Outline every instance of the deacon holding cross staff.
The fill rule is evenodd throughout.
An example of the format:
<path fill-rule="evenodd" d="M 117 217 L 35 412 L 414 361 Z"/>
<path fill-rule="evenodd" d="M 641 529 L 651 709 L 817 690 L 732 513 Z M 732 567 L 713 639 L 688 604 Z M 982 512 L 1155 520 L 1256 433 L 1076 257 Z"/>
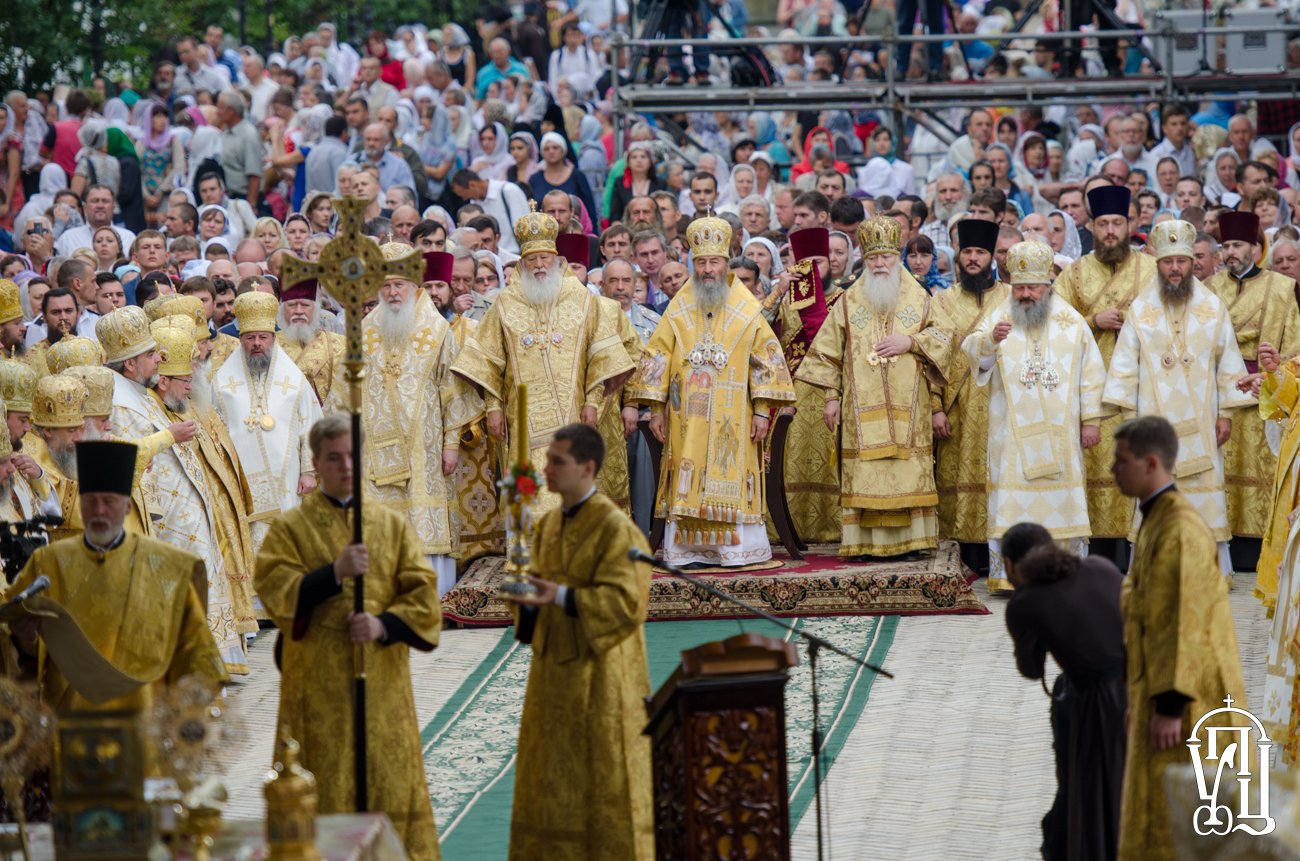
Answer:
<path fill-rule="evenodd" d="M 280 515 L 272 524 L 257 557 L 255 588 L 282 634 L 278 645 L 283 673 L 277 735 L 289 735 L 301 743 L 304 766 L 319 776 L 319 812 L 382 811 L 391 818 L 411 858 L 424 861 L 441 857 L 427 788 L 409 671 L 409 648 L 429 651 L 437 645 L 442 623 L 436 578 L 412 524 L 403 515 L 384 506 L 362 507 L 362 384 L 366 376 L 361 308 L 389 278 L 419 283 L 424 261 L 417 253 L 387 261 L 378 246 L 358 232 L 367 200 L 343 199 L 334 201 L 341 228 L 315 265 L 287 257 L 283 271 L 285 287 L 314 278 L 346 310 L 345 382 L 349 390 L 350 420 L 340 414 L 326 416 L 312 428 L 309 440 L 319 483 L 299 507 Z M 350 692 L 355 700 L 350 734 L 347 716 L 333 707 Z M 371 776 L 366 752 L 371 746 L 385 755 Z"/>

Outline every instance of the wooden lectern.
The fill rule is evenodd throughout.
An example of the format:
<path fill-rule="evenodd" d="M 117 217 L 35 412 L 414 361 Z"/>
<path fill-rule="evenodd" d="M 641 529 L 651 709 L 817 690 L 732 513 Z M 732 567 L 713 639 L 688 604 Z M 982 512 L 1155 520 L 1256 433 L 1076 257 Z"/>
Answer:
<path fill-rule="evenodd" d="M 645 732 L 652 739 L 656 856 L 661 861 L 701 861 L 722 858 L 750 861 L 789 861 L 790 837 L 787 785 L 784 692 L 788 668 L 799 663 L 795 644 L 754 634 L 744 634 L 682 652 L 682 664 L 647 703 L 650 720 Z"/>

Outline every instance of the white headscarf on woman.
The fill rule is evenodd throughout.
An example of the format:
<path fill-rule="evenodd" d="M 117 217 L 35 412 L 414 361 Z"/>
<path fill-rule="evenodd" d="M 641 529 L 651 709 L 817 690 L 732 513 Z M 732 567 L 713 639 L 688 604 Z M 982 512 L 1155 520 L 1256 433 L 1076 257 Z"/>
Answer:
<path fill-rule="evenodd" d="M 1067 153 L 1065 167 L 1067 180 L 1080 181 L 1089 175 L 1090 168 L 1102 152 L 1101 147 L 1105 139 L 1105 134 L 1101 127 L 1094 124 L 1084 124 L 1079 130 Z"/>
<path fill-rule="evenodd" d="M 742 257 L 745 248 L 753 244 L 760 244 L 768 251 L 772 259 L 772 265 L 769 275 L 773 280 L 785 271 L 781 256 L 776 246 L 771 240 L 761 237 L 754 237 L 745 242 L 742 251 Z"/>
<path fill-rule="evenodd" d="M 1291 126 L 1287 133 L 1288 157 L 1283 171 L 1286 184 L 1292 188 L 1300 188 L 1300 149 L 1297 148 L 1295 140 L 1297 130 L 1300 129 L 1300 121 Z"/>
<path fill-rule="evenodd" d="M 104 122 L 110 127 L 114 127 L 130 133 L 130 111 L 122 99 L 115 97 L 107 100 L 103 107 L 102 114 Z"/>
<path fill-rule="evenodd" d="M 1052 209 L 1047 215 L 1061 217 L 1065 226 L 1066 239 L 1059 253 L 1073 261 L 1078 259 L 1082 254 L 1081 239 L 1073 217 L 1059 209 Z"/>
<path fill-rule="evenodd" d="M 858 171 L 858 188 L 874 198 L 887 195 L 894 196 L 898 193 L 894 171 L 888 160 L 880 156 L 874 156 Z"/>
<path fill-rule="evenodd" d="M 1231 158 L 1234 163 L 1234 169 L 1241 163 L 1240 158 L 1232 147 L 1226 146 L 1218 149 L 1206 163 L 1203 176 L 1204 184 L 1204 192 L 1208 202 L 1218 205 L 1223 195 L 1229 191 L 1218 178 L 1218 164 L 1222 158 Z"/>
<path fill-rule="evenodd" d="M 719 212 L 728 212 L 738 215 L 741 202 L 747 195 L 742 195 L 736 187 L 736 179 L 739 174 L 747 172 L 753 181 L 753 188 L 757 189 L 757 177 L 754 168 L 748 164 L 743 163 L 735 166 L 731 169 L 725 196 L 728 202 L 717 207 Z M 755 193 L 751 190 L 750 194 Z"/>
<path fill-rule="evenodd" d="M 470 159 L 470 146 L 475 134 L 472 117 L 467 107 L 460 105 L 454 105 L 447 108 L 450 115 L 455 115 L 456 120 L 453 135 L 458 155 L 463 163 L 468 164 Z"/>

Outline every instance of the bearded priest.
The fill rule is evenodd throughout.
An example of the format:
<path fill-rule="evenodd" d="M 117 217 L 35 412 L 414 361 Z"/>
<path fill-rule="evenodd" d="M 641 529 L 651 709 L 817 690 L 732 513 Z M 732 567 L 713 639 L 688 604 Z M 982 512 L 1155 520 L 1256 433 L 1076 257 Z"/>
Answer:
<path fill-rule="evenodd" d="M 693 277 L 673 296 L 644 352 L 629 397 L 651 407 L 650 429 L 663 445 L 655 515 L 667 520 L 664 538 L 664 558 L 669 564 L 740 566 L 769 560 L 772 554 L 764 522 L 763 446 L 773 411 L 796 400 L 793 385 L 779 342 L 763 316 L 761 304 L 741 282 L 727 275 L 732 231 L 727 221 L 713 216 L 698 217 L 685 229 L 694 267 Z"/>
<path fill-rule="evenodd" d="M 946 382 L 943 371 L 949 365 L 950 333 L 934 325 L 929 294 L 901 267 L 900 226 L 894 218 L 879 216 L 866 220 L 859 228 L 860 245 L 867 268 L 823 323 L 796 375 L 798 379 L 828 390 L 823 418 L 829 428 L 840 432 L 842 526 L 840 556 L 864 559 L 914 555 L 937 547 L 936 492 L 933 467 L 931 389 Z"/>
<path fill-rule="evenodd" d="M 320 405 L 329 401 L 331 387 L 341 367 L 345 350 L 345 339 L 343 335 L 326 329 L 324 325 L 324 310 L 319 298 L 317 281 L 309 280 L 283 290 L 280 295 L 280 307 L 277 319 L 276 341 L 307 378 Z"/>
<path fill-rule="evenodd" d="M 252 494 L 251 531 L 255 551 L 260 546 L 271 518 L 298 505 L 301 497 L 316 487 L 307 439 L 311 426 L 322 417 L 322 411 L 308 380 L 274 339 L 278 304 L 271 294 L 252 291 L 238 297 L 233 308 L 239 327 L 240 350 L 220 367 L 213 381 L 214 407 L 228 428 Z"/>
<path fill-rule="evenodd" d="M 578 421 L 596 428 L 602 398 L 618 389 L 635 367 L 608 315 L 598 313 L 598 297 L 574 277 L 557 251 L 558 224 L 550 215 L 532 211 L 513 226 L 522 259 L 451 367 L 484 396 L 488 435 L 510 447 L 524 429 L 517 427 L 516 393 L 520 384 L 527 387 L 527 433 L 533 464 L 542 465 L 555 432 L 565 425 Z M 534 500 L 535 517 L 558 505 L 559 496 L 542 488 Z"/>
<path fill-rule="evenodd" d="M 363 458 L 366 498 L 382 503 L 408 518 L 422 549 L 437 574 L 439 596 L 455 585 L 459 534 L 454 477 L 459 463 L 461 430 L 482 416 L 482 398 L 466 381 L 449 373 L 458 348 L 447 321 L 438 313 L 427 293 L 413 281 L 390 275 L 379 292 L 379 304 L 363 321 L 363 346 L 368 372 L 362 384 Z M 346 411 L 348 388 L 340 365 L 331 402 L 336 410 Z M 387 242 L 381 249 L 386 260 L 398 259 L 414 252 L 410 246 Z"/>

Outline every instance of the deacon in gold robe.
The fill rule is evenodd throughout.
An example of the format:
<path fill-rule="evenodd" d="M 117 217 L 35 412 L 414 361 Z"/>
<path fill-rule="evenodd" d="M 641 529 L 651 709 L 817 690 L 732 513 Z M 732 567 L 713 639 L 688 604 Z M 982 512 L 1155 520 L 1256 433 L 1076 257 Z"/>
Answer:
<path fill-rule="evenodd" d="M 737 566 L 770 560 L 771 550 L 764 522 L 764 458 L 760 449 L 767 435 L 773 411 L 796 400 L 792 382 L 778 340 L 763 316 L 761 304 L 739 280 L 729 277 L 727 265 L 732 233 L 727 221 L 711 216 L 694 220 L 686 229 L 695 274 L 672 298 L 644 352 L 629 398 L 651 406 L 650 429 L 663 444 L 655 515 L 666 520 L 663 548 L 665 562 L 678 566 L 686 564 Z"/>
<path fill-rule="evenodd" d="M 1155 251 L 1157 274 L 1131 304 L 1112 357 L 1103 396 L 1104 401 L 1120 409 L 1125 417 L 1155 415 L 1169 420 L 1178 432 L 1179 444 L 1175 472 L 1183 498 L 1198 510 L 1219 543 L 1220 564 L 1225 576 L 1232 573 L 1227 544 L 1230 535 L 1223 481 L 1224 472 L 1222 448 L 1232 431 L 1233 415 L 1242 407 L 1256 408 L 1255 400 L 1237 385 L 1246 375 L 1227 307 L 1190 272 L 1196 228 L 1184 221 L 1168 221 L 1154 227 L 1148 241 Z"/>
<path fill-rule="evenodd" d="M 573 276 L 556 252 L 557 223 L 551 216 L 536 211 L 521 218 L 514 227 L 521 254 L 520 262 L 451 368 L 484 394 L 487 432 L 508 451 L 513 449 L 508 440 L 518 437 L 516 393 L 520 385 L 526 386 L 527 431 L 534 463 L 540 463 L 555 432 L 562 426 L 578 420 L 595 427 L 602 398 L 616 390 L 635 367 L 607 317 L 598 313 L 597 297 Z M 557 496 L 540 488 L 533 504 L 538 514 L 556 506 Z"/>
<path fill-rule="evenodd" d="M 1155 275 L 1155 262 L 1150 255 L 1134 252 L 1131 246 L 1128 220 L 1131 192 L 1122 186 L 1103 186 L 1089 191 L 1088 204 L 1093 220 L 1094 250 L 1065 269 L 1053 284 L 1053 291 L 1083 315 L 1091 329 L 1107 369 L 1130 304 Z M 1093 537 L 1090 543 L 1090 552 L 1117 559 L 1119 542 L 1128 535 L 1133 518 L 1133 504 L 1115 489 L 1109 469 L 1113 456 L 1113 431 L 1121 419 L 1116 415 L 1102 421 L 1100 444 L 1084 451 L 1087 470 L 1089 515 Z"/>
<path fill-rule="evenodd" d="M 1229 694 L 1237 708 L 1248 708 L 1226 584 L 1216 562 L 1216 539 L 1197 510 L 1173 484 L 1180 439 L 1172 424 L 1159 416 L 1147 416 L 1122 424 L 1116 433 L 1115 479 L 1122 492 L 1140 502 L 1141 524 L 1121 594 L 1128 681 L 1128 739 L 1121 807 L 1119 858 L 1123 861 L 1161 861 L 1175 858 L 1165 790 L 1166 767 L 1187 762 L 1186 741 L 1199 718 L 1220 707 Z"/>
<path fill-rule="evenodd" d="M 364 545 L 352 545 L 352 441 L 348 416 L 333 414 L 316 422 L 309 437 L 319 488 L 273 521 L 256 558 L 255 590 L 280 631 L 278 644 L 282 649 L 277 744 L 287 735 L 301 743 L 303 766 L 318 776 L 319 813 L 328 815 L 355 810 L 354 743 L 351 702 L 354 681 L 353 644 L 362 644 L 367 677 L 367 809 L 388 815 L 413 861 L 436 861 L 440 856 L 426 776 L 410 675 L 410 648 L 430 652 L 438 643 L 442 621 L 435 577 L 410 520 L 384 505 L 364 505 L 363 524 Z M 356 577 L 364 577 L 365 613 L 352 612 Z"/>
<path fill-rule="evenodd" d="M 798 378 L 829 391 L 823 417 L 828 427 L 840 429 L 842 532 L 840 555 L 865 559 L 897 556 L 932 550 L 937 546 L 936 493 L 933 468 L 931 388 L 946 383 L 942 370 L 949 365 L 950 333 L 934 325 L 929 294 L 901 267 L 900 229 L 897 220 L 882 216 L 870 218 L 859 227 L 860 244 L 866 263 L 865 271 L 822 326 L 798 372 Z"/>
<path fill-rule="evenodd" d="M 963 562 L 976 572 L 1001 562 L 991 557 L 986 543 L 990 535 L 998 537 L 1003 533 L 988 526 L 989 492 L 989 386 L 976 384 L 974 367 L 963 349 L 953 349 L 944 375 L 948 384 L 931 392 L 932 426 L 936 441 L 936 456 L 939 536 L 960 542 Z M 967 218 L 958 223 L 958 259 L 954 287 L 933 293 L 931 308 L 936 327 L 951 334 L 954 345 L 960 346 L 998 310 L 1004 312 L 1012 290 L 996 277 L 992 269 L 998 234 L 996 223 Z"/>
<path fill-rule="evenodd" d="M 839 471 L 836 434 L 826 426 L 822 416 L 826 399 L 825 390 L 795 378 L 796 406 L 793 411 L 785 455 L 785 471 L 789 513 L 801 538 L 807 541 L 830 542 L 838 540 L 840 528 Z M 796 261 L 787 271 L 791 282 L 776 307 L 776 331 L 791 375 L 795 373 L 831 309 L 845 292 L 830 284 L 829 233 L 825 228 L 806 228 L 790 233 L 791 249 Z"/>
<path fill-rule="evenodd" d="M 320 404 L 327 404 L 336 377 L 340 376 L 345 350 L 345 339 L 343 335 L 329 330 L 325 327 L 325 313 L 318 296 L 317 283 L 312 279 L 282 290 L 280 297 L 280 307 L 277 319 L 276 341 L 307 378 Z"/>
<path fill-rule="evenodd" d="M 482 399 L 472 387 L 450 373 L 457 345 L 447 322 L 413 281 L 390 275 L 381 287 L 379 305 L 363 320 L 363 350 L 369 370 L 362 383 L 363 459 L 367 499 L 382 503 L 406 516 L 437 575 L 440 595 L 455 586 L 460 524 L 456 512 L 454 476 L 458 463 L 461 430 L 482 416 Z M 332 397 L 335 410 L 346 411 L 348 391 L 341 364 Z M 381 247 L 386 259 L 400 259 L 412 253 L 410 246 L 389 242 Z"/>
<path fill-rule="evenodd" d="M 229 673 L 243 675 L 248 673 L 244 634 L 256 632 L 257 626 L 249 592 L 253 563 L 251 538 L 248 531 L 248 500 L 239 474 L 230 474 L 222 452 L 203 426 L 195 422 L 195 437 L 182 445 L 193 451 L 204 472 L 209 499 L 214 508 L 214 522 L 223 563 L 221 577 L 209 579 L 207 596 L 208 624 Z M 165 357 L 158 367 L 159 380 L 152 393 L 170 420 L 177 421 L 194 418 L 190 400 L 192 387 L 195 334 L 192 319 L 184 316 L 172 316 L 153 321 L 150 331 Z M 240 584 L 240 606 L 236 607 L 236 584 Z"/>
<path fill-rule="evenodd" d="M 123 531 L 135 474 L 135 447 L 125 442 L 79 442 L 76 455 L 85 528 L 84 536 L 57 541 L 37 550 L 7 594 L 12 597 L 43 575 L 50 579 L 49 597 L 67 609 L 94 648 L 119 671 L 143 683 L 135 692 L 95 704 L 73 686 L 69 676 L 76 668 L 61 668 L 49 659 L 49 651 L 34 639 L 41 629 L 37 616 L 14 623 L 12 633 L 27 658 L 26 667 L 41 684 L 41 697 L 59 713 L 78 711 L 147 711 L 156 692 L 193 674 L 221 684 L 229 680 L 205 622 L 205 611 L 200 595 L 206 577 L 201 559 L 162 541 Z M 82 680 L 82 692 L 94 680 Z"/>
<path fill-rule="evenodd" d="M 1050 290 L 1053 251 L 1047 243 L 1037 239 L 1015 244 L 1007 251 L 1012 295 L 982 321 L 961 346 L 975 372 L 975 385 L 992 389 L 988 410 L 1000 420 L 988 430 L 987 457 L 989 476 L 987 534 L 990 559 L 988 586 L 991 595 L 1013 589 L 1002 560 L 1001 537 L 1017 523 L 1037 523 L 1078 556 L 1083 556 L 1090 533 L 1083 451 L 1098 444 L 1106 372 L 1095 342 L 1081 315 Z"/>
<path fill-rule="evenodd" d="M 650 551 L 637 526 L 594 486 L 605 450 L 599 434 L 583 424 L 558 429 L 549 447 L 545 471 L 547 485 L 561 497 L 562 511 L 552 509 L 537 522 L 532 547 L 532 581 L 539 589 L 519 612 L 536 613 L 531 662 L 520 725 L 509 861 L 651 861 L 654 857 L 652 781 L 649 739 L 644 735 L 645 699 L 650 692 L 644 634 L 650 579 L 650 565 L 629 560 L 629 550 Z"/>
<path fill-rule="evenodd" d="M 1225 212 L 1219 220 L 1220 245 L 1225 267 L 1205 284 L 1229 310 L 1243 362 L 1251 375 L 1260 372 L 1258 356 L 1262 342 L 1272 345 L 1284 360 L 1300 354 L 1300 312 L 1297 308 L 1295 281 L 1279 273 L 1263 270 L 1254 263 L 1259 253 L 1259 217 L 1251 212 Z M 1235 538 L 1251 539 L 1238 544 L 1257 546 L 1268 527 L 1278 459 L 1266 441 L 1263 417 L 1254 409 L 1237 413 L 1233 433 L 1224 450 L 1226 495 L 1230 531 Z M 1256 585 L 1257 593 L 1269 606 L 1276 592 L 1276 574 L 1268 570 Z"/>

